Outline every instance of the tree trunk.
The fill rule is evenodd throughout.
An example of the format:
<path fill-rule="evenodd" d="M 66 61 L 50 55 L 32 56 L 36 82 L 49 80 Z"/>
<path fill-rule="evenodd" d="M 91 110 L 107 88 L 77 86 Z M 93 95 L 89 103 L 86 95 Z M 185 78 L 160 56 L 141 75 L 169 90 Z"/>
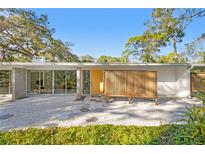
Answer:
<path fill-rule="evenodd" d="M 175 63 L 178 63 L 177 48 L 176 45 L 176 39 L 173 40 L 174 56 L 174 59 Z"/>

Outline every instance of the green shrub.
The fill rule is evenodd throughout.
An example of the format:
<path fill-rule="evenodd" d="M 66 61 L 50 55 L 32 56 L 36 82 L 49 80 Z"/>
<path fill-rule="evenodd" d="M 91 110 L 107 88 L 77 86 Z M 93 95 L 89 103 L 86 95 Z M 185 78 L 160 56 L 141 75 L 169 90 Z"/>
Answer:
<path fill-rule="evenodd" d="M 185 112 L 185 117 L 184 121 L 187 123 L 188 127 L 186 127 L 182 130 L 184 131 L 177 132 L 174 134 L 176 139 L 177 139 L 177 143 L 192 144 L 205 144 L 205 105 L 205 94 L 201 93 L 196 93 L 198 94 L 193 95 L 197 98 L 202 102 L 202 106 L 195 106 L 195 104 L 192 108 L 188 108 L 186 114 Z"/>
<path fill-rule="evenodd" d="M 63 144 L 68 145 L 83 145 L 87 144 L 96 145 L 105 145 L 103 144 L 112 145 L 117 145 L 126 144 L 131 145 L 140 144 L 144 145 L 152 144 L 150 145 L 161 144 L 205 144 L 204 140 L 203 140 L 199 133 L 195 135 L 195 139 L 190 138 L 190 134 L 194 133 L 193 127 L 189 125 L 168 125 L 147 127 L 129 126 L 100 125 L 94 125 L 92 126 L 81 127 L 59 128 L 61 127 L 55 128 L 50 128 L 42 129 L 30 128 L 26 130 L 10 131 L 4 132 L 0 132 L 0 144 L 24 144 L 28 145 L 35 144 L 44 144 L 51 145 L 55 144 L 59 145 Z"/>
<path fill-rule="evenodd" d="M 52 128 L 40 129 L 30 128 L 26 130 L 11 131 L 5 132 L 0 132 L 0 144 L 101 144 L 110 144 L 108 145 L 115 144 L 119 144 L 117 145 L 126 144 L 159 144 L 160 135 L 166 131 L 170 126 L 167 125 L 158 127 L 148 127 L 126 126 L 100 125 L 94 125 L 92 126 L 81 127 L 59 128 Z"/>

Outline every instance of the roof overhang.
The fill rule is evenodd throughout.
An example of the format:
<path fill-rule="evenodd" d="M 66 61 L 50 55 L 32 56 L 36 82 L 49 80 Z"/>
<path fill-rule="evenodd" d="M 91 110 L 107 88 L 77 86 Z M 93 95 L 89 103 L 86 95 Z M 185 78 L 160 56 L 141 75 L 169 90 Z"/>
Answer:
<path fill-rule="evenodd" d="M 116 69 L 114 68 L 122 69 L 126 68 L 128 69 L 146 67 L 169 67 L 167 66 L 174 67 L 188 67 L 191 65 L 189 64 L 166 64 L 148 63 L 144 63 L 140 64 L 136 63 L 128 63 L 124 64 L 118 63 L 109 64 L 89 63 L 77 63 L 61 62 L 57 63 L 55 62 L 37 63 L 23 63 L 17 62 L 11 63 L 5 62 L 1 62 L 0 65 L 0 70 L 4 69 L 21 68 L 27 69 L 29 70 L 33 70 L 38 69 L 36 70 L 55 69 L 61 69 L 65 70 L 81 68 L 84 69 L 93 69 L 97 68 L 102 69 L 112 69 L 110 68 Z"/>

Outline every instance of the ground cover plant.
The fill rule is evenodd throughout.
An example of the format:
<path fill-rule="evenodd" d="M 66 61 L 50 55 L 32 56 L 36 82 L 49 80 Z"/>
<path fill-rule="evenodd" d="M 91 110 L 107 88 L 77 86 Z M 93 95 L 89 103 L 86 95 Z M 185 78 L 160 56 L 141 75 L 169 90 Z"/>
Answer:
<path fill-rule="evenodd" d="M 76 145 L 92 144 L 90 145 L 96 144 L 100 145 L 105 144 L 110 144 L 108 145 L 117 144 L 138 144 L 147 145 L 152 144 L 150 145 L 161 144 L 205 144 L 205 137 L 203 132 L 198 130 L 196 134 L 196 128 L 192 125 L 186 124 L 188 125 L 168 125 L 147 127 L 131 126 L 125 126 L 103 125 L 95 125 L 83 127 L 57 128 L 50 128 L 42 129 L 30 128 L 26 130 L 10 131 L 0 133 L 0 144 L 52 144 L 78 144 Z"/>

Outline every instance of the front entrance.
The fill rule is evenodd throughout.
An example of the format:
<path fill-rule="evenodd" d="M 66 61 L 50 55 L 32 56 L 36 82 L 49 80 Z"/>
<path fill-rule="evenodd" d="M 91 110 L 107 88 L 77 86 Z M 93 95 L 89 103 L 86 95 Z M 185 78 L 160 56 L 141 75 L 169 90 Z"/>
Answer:
<path fill-rule="evenodd" d="M 101 70 L 91 70 L 90 73 L 91 73 L 90 76 L 90 83 L 91 81 L 90 92 L 91 96 L 98 96 L 102 94 L 103 93 L 102 88 L 103 90 L 102 86 L 103 82 L 103 71 Z"/>

